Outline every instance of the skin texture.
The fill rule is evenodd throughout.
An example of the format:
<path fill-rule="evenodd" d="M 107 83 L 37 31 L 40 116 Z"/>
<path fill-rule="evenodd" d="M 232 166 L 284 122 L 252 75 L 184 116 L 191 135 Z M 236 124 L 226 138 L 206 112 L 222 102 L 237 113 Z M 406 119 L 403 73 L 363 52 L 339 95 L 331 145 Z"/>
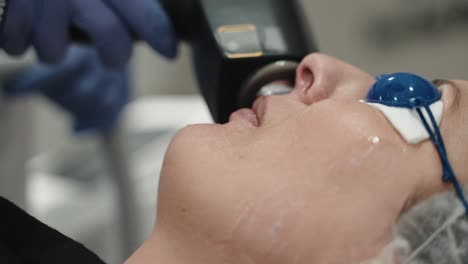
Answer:
<path fill-rule="evenodd" d="M 358 101 L 364 98 L 374 81 L 374 77 L 349 64 L 322 54 L 312 54 L 305 58 L 298 69 L 294 91 L 288 95 L 264 97 L 256 101 L 253 107 L 258 117 L 246 110 L 234 113 L 229 123 L 222 125 L 198 125 L 186 127 L 177 134 L 168 149 L 161 175 L 157 222 L 153 234 L 126 263 L 214 263 L 277 264 L 312 263 L 357 263 L 374 258 L 391 239 L 392 227 L 402 213 L 419 201 L 435 193 L 452 188 L 441 182 L 441 164 L 437 153 L 430 140 L 414 145 L 407 145 L 379 111 Z M 468 183 L 467 161 L 466 130 L 458 127 L 466 126 L 464 120 L 468 112 L 467 91 L 459 88 L 468 82 L 460 82 L 442 84 L 444 111 L 441 129 L 454 170 L 464 183 Z"/>

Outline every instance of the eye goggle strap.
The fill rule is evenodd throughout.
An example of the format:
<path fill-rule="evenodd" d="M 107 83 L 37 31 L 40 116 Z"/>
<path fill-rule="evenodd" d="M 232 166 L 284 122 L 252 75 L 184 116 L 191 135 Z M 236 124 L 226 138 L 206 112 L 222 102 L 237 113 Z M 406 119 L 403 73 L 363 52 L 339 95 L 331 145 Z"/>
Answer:
<path fill-rule="evenodd" d="M 429 106 L 425 105 L 423 106 L 427 113 L 434 129 L 434 133 L 428 123 L 425 117 L 422 112 L 420 107 L 416 107 L 417 112 L 422 121 L 425 128 L 429 134 L 432 141 L 438 151 L 440 157 L 442 162 L 443 168 L 443 178 L 442 176 L 444 182 L 451 181 L 453 184 L 457 195 L 465 208 L 466 213 L 468 216 L 468 202 L 465 197 L 463 189 L 454 172 L 448 159 L 443 139 L 436 121 Z"/>

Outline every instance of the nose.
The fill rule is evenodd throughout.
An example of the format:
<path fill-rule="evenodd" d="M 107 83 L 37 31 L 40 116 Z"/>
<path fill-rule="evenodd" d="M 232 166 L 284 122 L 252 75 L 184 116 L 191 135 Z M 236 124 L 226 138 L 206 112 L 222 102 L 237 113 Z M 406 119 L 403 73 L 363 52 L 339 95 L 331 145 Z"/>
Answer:
<path fill-rule="evenodd" d="M 348 101 L 356 101 L 364 98 L 371 86 L 375 81 L 374 77 L 362 70 L 338 59 L 322 54 L 315 53 L 305 57 L 298 67 L 296 74 L 296 79 L 294 91 L 305 104 L 308 105 L 327 99 L 334 99 Z"/>

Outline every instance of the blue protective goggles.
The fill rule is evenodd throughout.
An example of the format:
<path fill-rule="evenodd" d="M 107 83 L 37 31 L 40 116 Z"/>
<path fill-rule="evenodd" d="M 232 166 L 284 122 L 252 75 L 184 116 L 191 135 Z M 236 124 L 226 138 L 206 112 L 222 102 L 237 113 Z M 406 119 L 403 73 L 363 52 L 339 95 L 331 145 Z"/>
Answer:
<path fill-rule="evenodd" d="M 416 110 L 422 122 L 439 154 L 442 164 L 443 171 L 442 180 L 445 182 L 451 182 L 454 186 L 457 195 L 465 208 L 466 213 L 468 214 L 468 204 L 463 189 L 454 172 L 448 158 L 443 138 L 437 123 L 431 110 L 430 105 L 441 99 L 441 92 L 431 82 L 419 76 L 409 73 L 393 73 L 395 74 L 381 75 L 376 77 L 376 83 L 372 86 L 367 95 L 366 102 L 394 107 L 408 108 Z M 428 113 L 429 120 L 423 115 L 422 108 Z M 429 122 L 432 126 L 432 130 Z"/>

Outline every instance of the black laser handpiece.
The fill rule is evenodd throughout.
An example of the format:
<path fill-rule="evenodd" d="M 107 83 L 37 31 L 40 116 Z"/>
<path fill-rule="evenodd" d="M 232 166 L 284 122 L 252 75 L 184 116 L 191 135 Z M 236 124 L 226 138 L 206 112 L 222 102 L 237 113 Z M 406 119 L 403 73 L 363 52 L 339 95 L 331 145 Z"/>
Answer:
<path fill-rule="evenodd" d="M 216 122 L 221 123 L 227 122 L 230 114 L 237 109 L 250 106 L 258 90 L 264 85 L 279 78 L 294 81 L 295 65 L 307 54 L 317 50 L 310 34 L 303 22 L 303 15 L 297 2 L 292 0 L 163 0 L 161 2 L 172 20 L 178 37 L 191 45 L 194 67 L 199 87 L 213 117 Z M 83 39 L 87 37 L 75 30 L 72 34 L 73 39 L 79 38 Z"/>

